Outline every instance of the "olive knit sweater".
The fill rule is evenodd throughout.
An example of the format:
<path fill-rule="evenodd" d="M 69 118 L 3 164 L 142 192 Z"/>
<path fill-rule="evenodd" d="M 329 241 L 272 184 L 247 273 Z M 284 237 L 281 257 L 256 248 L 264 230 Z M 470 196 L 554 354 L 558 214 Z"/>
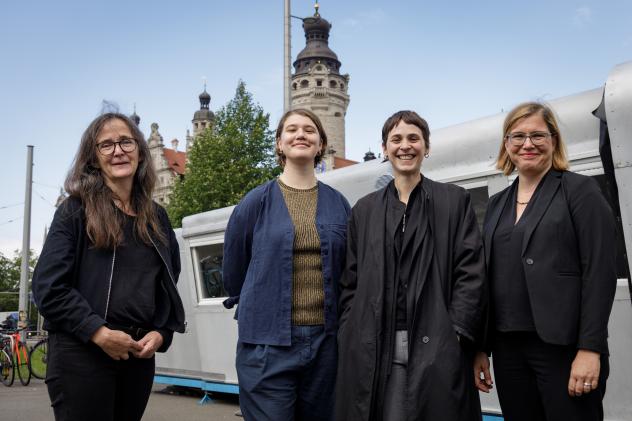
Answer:
<path fill-rule="evenodd" d="M 318 192 L 318 186 L 308 189 L 298 189 L 287 186 L 279 179 L 278 182 L 294 226 L 293 262 L 292 303 L 292 325 L 317 325 L 324 324 L 324 284 L 323 284 L 320 240 L 315 221 Z"/>

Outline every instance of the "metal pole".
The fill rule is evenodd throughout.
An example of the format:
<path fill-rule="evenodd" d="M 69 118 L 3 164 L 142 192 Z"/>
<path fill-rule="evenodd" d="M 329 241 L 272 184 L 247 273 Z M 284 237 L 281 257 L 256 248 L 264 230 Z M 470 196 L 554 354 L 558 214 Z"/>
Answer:
<path fill-rule="evenodd" d="M 32 186 L 33 148 L 34 149 L 33 145 L 27 145 L 27 165 L 24 210 L 23 241 L 19 296 L 19 316 L 18 327 L 24 327 L 28 325 L 27 317 L 28 301 L 29 260 L 30 242 L 30 228 L 31 208 Z M 25 332 L 22 330 L 22 340 L 25 340 Z"/>
<path fill-rule="evenodd" d="M 290 0 L 285 0 L 284 29 L 284 78 L 283 82 L 284 88 L 284 112 L 289 111 L 291 107 L 290 100 L 291 57 L 291 25 L 290 21 L 291 19 Z"/>

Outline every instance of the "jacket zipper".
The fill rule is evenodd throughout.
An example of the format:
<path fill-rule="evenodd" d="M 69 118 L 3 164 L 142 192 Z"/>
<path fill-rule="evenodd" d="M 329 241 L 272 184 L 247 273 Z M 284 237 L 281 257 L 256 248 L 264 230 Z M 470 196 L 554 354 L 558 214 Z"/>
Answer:
<path fill-rule="evenodd" d="M 106 302 L 106 306 L 105 311 L 104 318 L 107 322 L 107 317 L 109 306 L 110 297 L 112 284 L 114 267 L 115 263 L 116 253 L 116 247 L 114 247 L 113 255 L 112 257 L 111 270 L 109 280 L 107 297 Z"/>
<path fill-rule="evenodd" d="M 151 240 L 152 244 L 156 250 L 166 268 L 169 275 L 169 277 L 174 287 L 177 289 L 177 286 L 169 269 L 169 267 L 166 262 L 166 261 L 158 249 L 153 239 L 150 236 L 150 242 Z"/>
<path fill-rule="evenodd" d="M 402 229 L 402 233 L 406 232 L 405 231 L 406 225 L 406 217 L 407 209 L 407 205 L 406 203 L 405 211 L 403 216 Z"/>

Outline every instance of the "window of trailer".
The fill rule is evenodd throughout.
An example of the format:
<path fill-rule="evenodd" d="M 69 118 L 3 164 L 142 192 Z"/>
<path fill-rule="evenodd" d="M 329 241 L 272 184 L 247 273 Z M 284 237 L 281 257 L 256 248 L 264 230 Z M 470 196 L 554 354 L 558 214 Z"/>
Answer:
<path fill-rule="evenodd" d="M 198 296 L 198 302 L 207 299 L 227 297 L 228 295 L 223 286 L 222 276 L 223 246 L 222 242 L 213 244 L 199 246 L 192 248 L 192 257 L 194 261 L 194 265 L 196 281 L 196 288 Z"/>

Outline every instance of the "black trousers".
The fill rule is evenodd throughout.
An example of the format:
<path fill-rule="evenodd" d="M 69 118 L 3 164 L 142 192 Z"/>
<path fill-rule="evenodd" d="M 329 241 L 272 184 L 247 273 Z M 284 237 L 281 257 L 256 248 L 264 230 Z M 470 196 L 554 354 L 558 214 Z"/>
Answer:
<path fill-rule="evenodd" d="M 602 400 L 605 393 L 606 382 L 609 372 L 608 357 L 602 355 L 598 389 L 578 397 L 571 397 L 568 393 L 568 384 L 572 363 L 577 352 L 576 347 L 554 345 L 543 342 L 535 332 L 496 332 L 492 356 L 498 394 L 501 407 L 505 421 L 603 421 L 603 411 Z"/>
<path fill-rule="evenodd" d="M 56 421 L 140 421 L 146 407 L 152 387 L 155 367 L 154 359 L 137 359 L 130 356 L 129 360 L 115 361 L 93 343 L 84 344 L 70 334 L 50 332 L 48 362 L 46 382 Z"/>

